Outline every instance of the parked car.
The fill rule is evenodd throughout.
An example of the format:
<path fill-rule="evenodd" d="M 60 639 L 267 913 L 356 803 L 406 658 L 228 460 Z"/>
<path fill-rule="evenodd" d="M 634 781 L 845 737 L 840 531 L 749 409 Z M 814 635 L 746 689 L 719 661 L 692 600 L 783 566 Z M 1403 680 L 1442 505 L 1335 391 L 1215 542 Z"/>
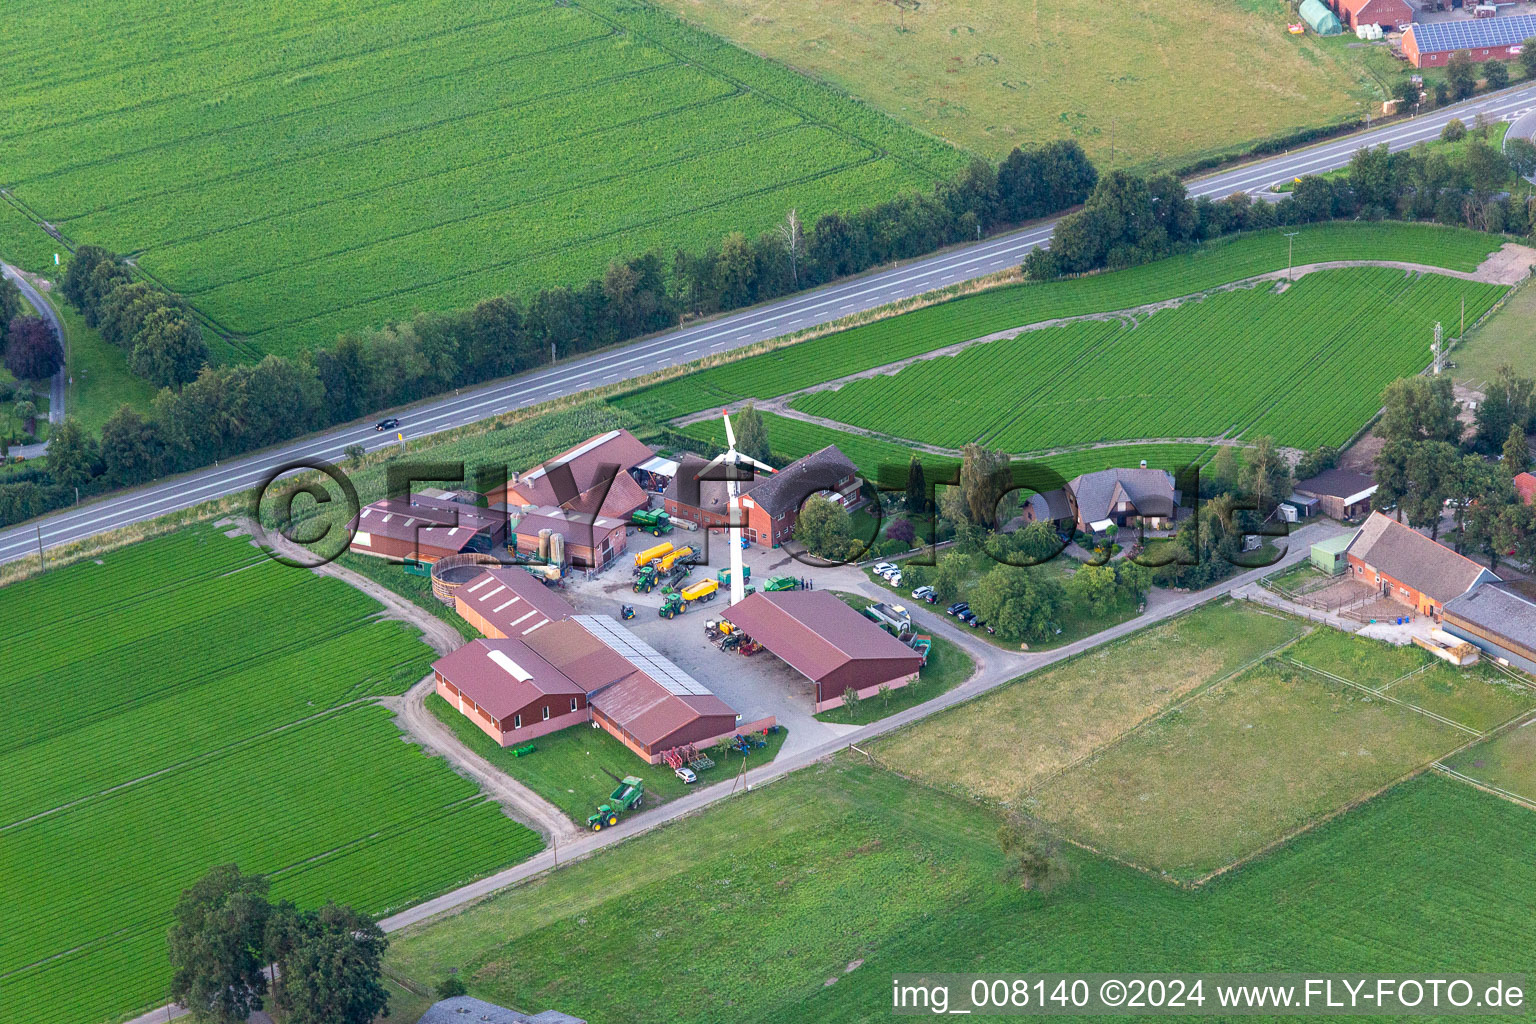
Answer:
<path fill-rule="evenodd" d="M 877 575 L 883 576 L 888 572 L 897 568 L 894 564 L 887 562 L 878 562 L 872 567 L 872 571 Z"/>
<path fill-rule="evenodd" d="M 691 784 L 697 782 L 697 774 L 690 768 L 685 766 L 675 769 L 675 773 L 680 780 L 686 784 Z"/>
<path fill-rule="evenodd" d="M 899 570 L 886 576 L 886 578 L 890 585 L 894 587 L 900 587 L 902 583 L 902 574 Z"/>
<path fill-rule="evenodd" d="M 400 425 L 400 419 L 393 417 L 389 417 L 378 422 L 375 427 L 376 431 L 381 431 L 397 429 Z"/>
<path fill-rule="evenodd" d="M 911 596 L 915 599 L 927 600 L 931 601 L 935 593 L 933 586 L 924 585 L 917 588 L 913 591 Z"/>
<path fill-rule="evenodd" d="M 968 602 L 955 602 L 946 608 L 946 614 L 954 616 L 958 616 L 969 609 Z"/>

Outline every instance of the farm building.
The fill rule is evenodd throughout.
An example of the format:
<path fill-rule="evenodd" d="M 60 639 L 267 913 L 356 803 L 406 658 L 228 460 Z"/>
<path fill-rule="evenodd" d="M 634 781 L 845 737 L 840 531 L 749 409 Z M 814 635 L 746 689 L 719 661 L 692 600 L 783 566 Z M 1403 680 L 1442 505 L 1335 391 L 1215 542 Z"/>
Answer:
<path fill-rule="evenodd" d="M 723 613 L 724 617 L 816 685 L 816 713 L 843 705 L 843 693 L 851 687 L 861 698 L 875 695 L 881 686 L 900 688 L 917 677 L 922 657 L 828 591 L 787 591 L 752 594 Z"/>
<path fill-rule="evenodd" d="M 1352 31 L 1364 26 L 1377 25 L 1388 31 L 1400 30 L 1412 24 L 1414 19 L 1414 10 L 1406 0 L 1337 0 L 1337 11 L 1340 21 Z"/>
<path fill-rule="evenodd" d="M 1065 488 L 1058 488 L 1045 492 L 1032 493 L 1020 512 L 1026 523 L 1039 521 L 1048 523 L 1060 529 L 1070 529 L 1076 518 L 1071 496 Z"/>
<path fill-rule="evenodd" d="M 532 634 L 528 643 L 583 687 L 589 695 L 593 721 L 650 763 L 658 763 L 663 751 L 688 742 L 703 746 L 737 732 L 738 714 L 703 685 L 616 621 L 602 616 L 578 615 Z"/>
<path fill-rule="evenodd" d="M 1317 542 L 1309 547 L 1309 561 L 1316 568 L 1331 575 L 1340 575 L 1349 570 L 1347 550 L 1353 539 L 1353 534 L 1345 534 Z"/>
<path fill-rule="evenodd" d="M 560 508 L 569 511 L 626 520 L 634 510 L 647 507 L 650 498 L 634 475 L 636 468 L 654 459 L 654 452 L 626 430 L 618 429 L 594 437 L 525 473 L 513 473 L 503 493 L 488 496 L 493 503 L 504 501 L 515 512 L 520 508 Z"/>
<path fill-rule="evenodd" d="M 1318 510 L 1334 519 L 1345 520 L 1366 514 L 1370 509 L 1370 499 L 1378 487 L 1370 476 L 1353 471 L 1333 468 L 1295 484 L 1294 491 L 1297 496 L 1316 500 Z"/>
<path fill-rule="evenodd" d="M 1165 529 L 1172 525 L 1180 498 L 1172 474 L 1165 470 L 1142 468 L 1135 469 L 1108 469 L 1075 477 L 1068 485 L 1076 504 L 1077 530 L 1099 534 L 1111 526 L 1124 527 L 1142 523 L 1153 529 Z"/>
<path fill-rule="evenodd" d="M 574 1017 L 559 1011 L 547 1010 L 532 1016 L 468 996 L 458 996 L 442 1000 L 429 1007 L 424 1015 L 419 1018 L 418 1024 L 517 1024 L 587 1024 L 584 1019 Z"/>
<path fill-rule="evenodd" d="M 1298 16 L 1318 35 L 1327 36 L 1336 35 L 1342 32 L 1342 26 L 1339 19 L 1322 0 L 1304 0 L 1298 9 Z"/>
<path fill-rule="evenodd" d="M 1441 627 L 1453 635 L 1472 643 L 1488 656 L 1503 664 L 1536 674 L 1536 598 L 1508 583 L 1484 583 L 1446 603 Z"/>
<path fill-rule="evenodd" d="M 853 509 L 859 502 L 862 482 L 853 463 L 835 446 L 830 445 L 771 474 L 761 474 L 741 483 L 744 538 L 776 547 L 791 536 L 800 506 L 812 495 L 822 495 Z M 678 472 L 664 494 L 665 509 L 672 517 L 706 527 L 729 526 L 727 485 L 724 479 L 698 479 L 711 464 L 696 457 L 685 457 L 679 464 Z"/>
<path fill-rule="evenodd" d="M 539 532 L 546 529 L 564 536 L 565 556 L 573 566 L 594 569 L 604 568 L 627 549 L 627 520 L 554 507 L 532 507 L 524 509 L 514 528 L 516 550 L 521 554 L 537 555 L 539 551 Z M 510 514 L 517 515 L 517 510 L 509 510 Z"/>
<path fill-rule="evenodd" d="M 518 566 L 488 568 L 453 592 L 455 611 L 486 638 L 524 637 L 536 629 L 575 614 L 575 608 L 538 578 Z"/>
<path fill-rule="evenodd" d="M 1379 512 L 1374 512 L 1354 535 L 1345 553 L 1354 579 L 1377 587 L 1382 596 L 1389 597 L 1424 614 L 1439 618 L 1446 603 L 1464 594 L 1481 583 L 1499 581 L 1492 572 L 1448 548 Z"/>
<path fill-rule="evenodd" d="M 1523 472 L 1516 475 L 1512 480 L 1513 487 L 1522 502 L 1528 505 L 1536 503 L 1536 476 L 1528 472 Z"/>
<path fill-rule="evenodd" d="M 431 562 L 440 558 L 469 551 L 487 552 L 507 541 L 508 525 L 505 515 L 453 500 L 413 493 L 409 498 L 386 498 L 364 507 L 350 524 L 354 532 L 350 546 L 353 552 L 395 559 L 412 559 Z"/>
<path fill-rule="evenodd" d="M 587 691 L 518 639 L 485 639 L 473 641 L 432 663 L 437 692 L 501 746 L 515 745 L 588 720 Z"/>
<path fill-rule="evenodd" d="M 1402 45 L 1404 54 L 1415 67 L 1443 67 L 1454 53 L 1465 50 L 1473 61 L 1501 60 L 1519 56 L 1525 39 L 1536 37 L 1536 15 L 1520 14 L 1507 16 L 1427 23 L 1415 23 L 1403 34 Z"/>

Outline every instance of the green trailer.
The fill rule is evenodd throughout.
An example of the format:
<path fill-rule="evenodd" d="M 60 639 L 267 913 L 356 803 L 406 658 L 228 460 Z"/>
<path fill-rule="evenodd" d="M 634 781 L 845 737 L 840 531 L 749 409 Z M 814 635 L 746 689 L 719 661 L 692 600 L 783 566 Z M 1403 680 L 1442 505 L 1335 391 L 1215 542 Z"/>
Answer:
<path fill-rule="evenodd" d="M 731 569 L 727 568 L 718 570 L 716 580 L 721 587 L 729 587 L 731 583 Z M 743 581 L 750 581 L 751 577 L 751 566 L 743 566 Z"/>
<path fill-rule="evenodd" d="M 605 827 L 610 827 L 617 824 L 622 813 L 634 810 L 642 806 L 644 794 L 644 783 L 640 777 L 628 776 L 622 779 L 617 787 L 610 795 L 607 802 L 599 806 L 596 814 L 590 815 L 587 819 L 587 825 L 594 831 L 600 831 Z"/>
<path fill-rule="evenodd" d="M 632 513 L 631 522 L 641 532 L 647 532 L 657 537 L 672 531 L 674 527 L 668 513 L 658 510 L 638 510 Z"/>

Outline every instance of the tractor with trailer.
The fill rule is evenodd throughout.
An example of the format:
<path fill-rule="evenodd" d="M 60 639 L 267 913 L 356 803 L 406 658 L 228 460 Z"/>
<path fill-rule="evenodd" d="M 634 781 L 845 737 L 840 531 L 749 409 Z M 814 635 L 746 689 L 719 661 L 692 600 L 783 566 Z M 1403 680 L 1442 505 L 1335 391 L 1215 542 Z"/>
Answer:
<path fill-rule="evenodd" d="M 659 611 L 661 617 L 670 619 L 686 611 L 690 604 L 703 601 L 712 601 L 717 594 L 719 587 L 718 581 L 711 579 L 704 579 L 678 590 L 667 590 Z"/>
<path fill-rule="evenodd" d="M 621 814 L 641 807 L 644 795 L 644 783 L 641 778 L 634 776 L 627 776 L 620 780 L 618 786 L 610 795 L 607 802 L 599 806 L 596 814 L 587 816 L 587 825 L 594 831 L 600 831 L 605 827 L 617 825 Z"/>
<path fill-rule="evenodd" d="M 672 531 L 674 527 L 668 512 L 657 510 L 636 510 L 631 517 L 631 524 L 635 526 L 639 532 L 649 533 L 655 537 L 659 537 Z"/>
<path fill-rule="evenodd" d="M 686 562 L 690 564 L 696 560 L 694 551 L 689 545 L 681 548 L 677 548 L 661 557 L 658 567 L 664 573 L 670 573 L 679 562 Z"/>

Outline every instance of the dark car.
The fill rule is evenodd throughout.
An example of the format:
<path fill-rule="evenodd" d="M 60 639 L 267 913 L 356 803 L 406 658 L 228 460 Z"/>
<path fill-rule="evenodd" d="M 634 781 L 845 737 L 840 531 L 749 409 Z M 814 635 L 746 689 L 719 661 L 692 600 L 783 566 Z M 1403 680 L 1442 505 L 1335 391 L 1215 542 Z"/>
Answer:
<path fill-rule="evenodd" d="M 964 612 L 968 610 L 968 603 L 964 602 L 956 602 L 946 608 L 946 614 L 955 616 L 959 616 Z"/>
<path fill-rule="evenodd" d="M 397 429 L 400 425 L 400 419 L 391 417 L 382 420 L 377 423 L 375 427 L 376 431 L 381 431 Z"/>
<path fill-rule="evenodd" d="M 959 614 L 958 618 L 974 629 L 977 625 L 979 620 L 976 615 L 967 609 Z"/>

